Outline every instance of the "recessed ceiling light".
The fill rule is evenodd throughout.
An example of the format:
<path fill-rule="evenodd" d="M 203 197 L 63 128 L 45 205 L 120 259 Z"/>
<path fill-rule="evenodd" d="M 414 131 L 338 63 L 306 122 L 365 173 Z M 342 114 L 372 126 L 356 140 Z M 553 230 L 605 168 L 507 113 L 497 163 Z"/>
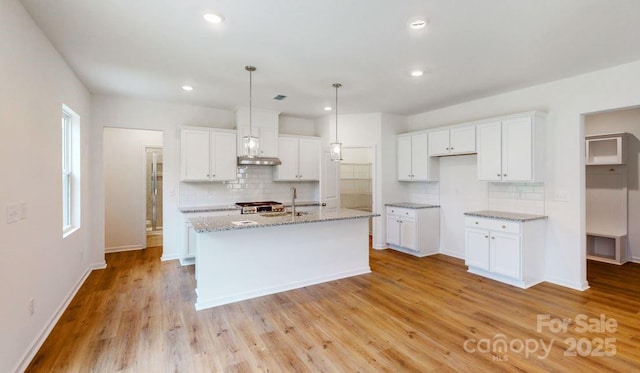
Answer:
<path fill-rule="evenodd" d="M 191 86 L 187 85 L 183 85 L 182 88 L 185 91 L 193 91 L 194 88 Z"/>
<path fill-rule="evenodd" d="M 331 111 L 332 109 L 332 107 L 330 106 L 325 106 L 324 109 L 326 111 Z"/>
<path fill-rule="evenodd" d="M 414 20 L 409 23 L 409 26 L 414 29 L 421 29 L 425 27 L 429 24 L 429 19 L 427 18 L 423 19 L 420 19 Z"/>
<path fill-rule="evenodd" d="M 416 70 L 411 72 L 411 76 L 415 77 L 419 77 L 423 75 L 423 71 L 419 70 Z"/>
<path fill-rule="evenodd" d="M 224 21 L 224 17 L 221 15 L 213 13 L 206 13 L 208 14 L 204 14 L 203 18 L 208 22 L 210 23 L 217 24 L 221 23 Z"/>

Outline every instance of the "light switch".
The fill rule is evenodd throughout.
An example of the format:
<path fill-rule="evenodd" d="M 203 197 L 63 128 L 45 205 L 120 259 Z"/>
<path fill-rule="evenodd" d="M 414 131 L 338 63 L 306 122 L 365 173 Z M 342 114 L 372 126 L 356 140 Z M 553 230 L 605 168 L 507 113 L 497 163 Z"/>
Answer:
<path fill-rule="evenodd" d="M 21 211 L 20 204 L 13 203 L 15 204 L 11 204 L 7 205 L 7 223 L 9 224 L 14 223 L 20 220 L 21 218 Z"/>

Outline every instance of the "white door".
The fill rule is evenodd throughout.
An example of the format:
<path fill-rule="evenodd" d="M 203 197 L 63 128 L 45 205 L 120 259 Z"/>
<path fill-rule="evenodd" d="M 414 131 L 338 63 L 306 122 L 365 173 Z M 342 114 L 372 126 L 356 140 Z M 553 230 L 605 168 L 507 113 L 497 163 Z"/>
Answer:
<path fill-rule="evenodd" d="M 466 237 L 466 255 L 465 262 L 467 266 L 489 271 L 489 235 L 488 231 L 469 228 L 465 229 Z"/>
<path fill-rule="evenodd" d="M 449 143 L 451 153 L 459 154 L 466 153 L 474 153 L 476 150 L 476 131 L 475 126 L 471 126 L 467 127 L 453 128 L 450 131 L 450 145 Z"/>
<path fill-rule="evenodd" d="M 320 172 L 320 158 L 321 148 L 319 140 L 303 139 L 299 139 L 299 170 L 300 180 L 319 180 Z"/>
<path fill-rule="evenodd" d="M 221 181 L 226 180 L 235 180 L 237 177 L 236 141 L 236 134 L 232 133 L 212 133 L 212 138 L 211 142 L 213 145 L 211 151 L 211 180 Z"/>
<path fill-rule="evenodd" d="M 450 151 L 450 134 L 448 129 L 446 130 L 436 131 L 428 133 L 428 152 L 429 156 L 449 155 Z"/>
<path fill-rule="evenodd" d="M 430 179 L 428 178 L 429 172 L 428 135 L 428 133 L 421 134 L 412 136 L 412 173 L 413 175 L 412 180 L 419 181 L 426 181 Z"/>
<path fill-rule="evenodd" d="M 501 121 L 488 123 L 477 125 L 477 165 L 478 179 L 488 181 L 498 181 L 502 180 L 501 163 Z"/>
<path fill-rule="evenodd" d="M 412 149 L 411 136 L 403 136 L 397 138 L 397 179 L 400 180 L 410 181 L 412 173 Z"/>
<path fill-rule="evenodd" d="M 275 177 L 278 180 L 296 180 L 299 173 L 299 163 L 298 140 L 297 138 L 280 137 L 278 140 L 278 149 L 279 153 L 278 156 L 281 162 L 281 165 L 276 166 Z"/>
<path fill-rule="evenodd" d="M 521 280 L 521 270 L 520 265 L 521 261 L 520 246 L 520 235 L 501 233 L 495 233 L 491 232 L 491 239 L 490 244 L 491 248 L 490 253 L 490 264 L 491 272 Z"/>
<path fill-rule="evenodd" d="M 339 194 L 340 188 L 339 171 L 340 171 L 339 167 L 340 163 L 335 161 L 331 161 L 330 152 L 323 152 L 322 155 L 321 182 L 320 187 L 321 201 L 325 204 L 325 208 L 330 209 L 337 209 L 340 205 Z"/>
<path fill-rule="evenodd" d="M 400 245 L 403 247 L 413 251 L 417 251 L 416 232 L 416 223 L 415 219 L 403 217 L 400 224 Z"/>
<path fill-rule="evenodd" d="M 502 126 L 502 177 L 503 181 L 528 181 L 532 180 L 533 151 L 532 144 L 532 117 L 525 117 L 516 119 L 504 120 Z"/>
<path fill-rule="evenodd" d="M 400 217 L 396 215 L 387 215 L 386 220 L 386 242 L 393 245 L 400 246 L 401 244 L 400 219 Z"/>
<path fill-rule="evenodd" d="M 182 169 L 181 181 L 208 181 L 210 172 L 210 131 L 206 130 L 191 130 L 183 129 L 181 132 L 181 157 Z"/>

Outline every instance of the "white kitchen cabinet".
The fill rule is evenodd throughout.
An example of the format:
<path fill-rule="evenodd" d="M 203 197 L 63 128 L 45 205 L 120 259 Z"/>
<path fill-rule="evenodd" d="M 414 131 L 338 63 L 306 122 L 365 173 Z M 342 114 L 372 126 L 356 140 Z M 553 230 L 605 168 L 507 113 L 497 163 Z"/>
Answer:
<path fill-rule="evenodd" d="M 180 259 L 181 265 L 187 265 L 194 264 L 194 260 L 197 250 L 197 234 L 188 219 L 196 217 L 208 217 L 240 215 L 241 213 L 239 209 L 235 210 L 212 211 L 202 212 L 196 212 L 184 213 L 182 214 L 183 224 L 183 250 Z"/>
<path fill-rule="evenodd" d="M 496 119 L 477 125 L 477 167 L 479 180 L 510 182 L 540 182 L 544 180 L 544 115 L 540 113 L 527 113 Z"/>
<path fill-rule="evenodd" d="M 386 206 L 386 241 L 390 248 L 420 257 L 438 253 L 439 249 L 439 208 L 435 207 L 429 208 L 404 208 L 392 206 Z"/>
<path fill-rule="evenodd" d="M 430 157 L 435 156 L 442 156 L 466 154 L 471 154 L 476 152 L 476 132 L 475 125 L 465 125 L 429 132 L 428 147 L 428 153 Z"/>
<path fill-rule="evenodd" d="M 465 263 L 468 267 L 469 272 L 523 288 L 530 287 L 544 280 L 544 220 L 516 221 L 468 216 L 465 220 Z"/>
<path fill-rule="evenodd" d="M 236 131 L 193 127 L 183 127 L 181 130 L 181 181 L 189 182 L 202 181 L 218 181 L 235 180 L 237 172 L 236 145 Z"/>
<path fill-rule="evenodd" d="M 291 136 L 280 136 L 278 140 L 278 154 L 281 164 L 274 168 L 274 181 L 315 181 L 319 180 L 320 172 L 320 166 L 321 146 L 320 139 L 315 137 Z"/>
<path fill-rule="evenodd" d="M 438 162 L 431 159 L 428 154 L 428 132 L 420 132 L 418 133 L 408 133 L 397 136 L 397 180 L 402 181 L 433 181 L 438 180 Z"/>

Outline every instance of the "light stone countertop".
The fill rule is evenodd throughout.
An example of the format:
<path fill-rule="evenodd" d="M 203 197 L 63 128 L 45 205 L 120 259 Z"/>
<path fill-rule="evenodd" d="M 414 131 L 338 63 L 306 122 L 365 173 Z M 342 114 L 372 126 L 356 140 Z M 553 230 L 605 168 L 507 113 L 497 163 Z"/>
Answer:
<path fill-rule="evenodd" d="M 523 222 L 542 219 L 547 219 L 549 216 L 542 215 L 528 214 L 507 212 L 491 210 L 481 210 L 483 211 L 465 212 L 464 215 L 469 216 L 485 218 L 514 221 Z"/>
<path fill-rule="evenodd" d="M 306 212 L 299 216 L 292 217 L 290 213 L 273 213 L 249 214 L 238 216 L 206 217 L 197 217 L 189 218 L 190 222 L 197 233 L 201 233 L 241 229 L 246 229 L 285 225 L 296 224 L 302 224 L 329 221 L 359 219 L 380 216 L 379 214 L 350 209 L 337 209 L 331 210 L 319 208 Z M 276 216 L 269 216 L 271 214 Z"/>
<path fill-rule="evenodd" d="M 388 203 L 384 205 L 386 206 L 402 208 L 415 209 L 438 208 L 440 207 L 439 205 L 425 204 L 415 203 L 405 202 L 401 202 L 399 203 Z"/>

